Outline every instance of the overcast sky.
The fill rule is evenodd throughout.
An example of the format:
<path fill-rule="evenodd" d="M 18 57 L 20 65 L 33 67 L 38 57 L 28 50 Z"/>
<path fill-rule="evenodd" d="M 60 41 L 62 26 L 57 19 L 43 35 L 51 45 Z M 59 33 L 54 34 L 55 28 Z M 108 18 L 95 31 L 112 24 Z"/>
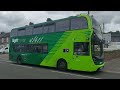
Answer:
<path fill-rule="evenodd" d="M 45 22 L 47 18 L 50 18 L 54 20 L 57 19 L 64 18 L 70 16 L 74 16 L 81 13 L 87 13 L 87 11 L 0 11 L 0 32 L 2 31 L 6 32 L 10 32 L 11 30 L 11 29 L 27 25 L 30 23 L 28 22 L 32 22 L 36 24 L 37 23 Z M 120 11 L 90 11 L 90 14 L 95 16 L 94 17 L 101 23 L 105 22 L 105 32 L 112 31 L 114 31 L 119 30 L 120 32 Z"/>

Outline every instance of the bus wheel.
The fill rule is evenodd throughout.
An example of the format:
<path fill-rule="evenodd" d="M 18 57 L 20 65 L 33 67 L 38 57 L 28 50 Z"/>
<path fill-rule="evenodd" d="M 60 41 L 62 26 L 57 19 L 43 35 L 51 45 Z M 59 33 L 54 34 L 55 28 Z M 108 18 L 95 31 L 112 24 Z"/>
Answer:
<path fill-rule="evenodd" d="M 22 64 L 22 60 L 21 56 L 18 56 L 17 60 L 17 64 L 21 65 Z"/>
<path fill-rule="evenodd" d="M 57 69 L 63 71 L 67 70 L 67 62 L 64 60 L 59 60 L 57 63 Z"/>

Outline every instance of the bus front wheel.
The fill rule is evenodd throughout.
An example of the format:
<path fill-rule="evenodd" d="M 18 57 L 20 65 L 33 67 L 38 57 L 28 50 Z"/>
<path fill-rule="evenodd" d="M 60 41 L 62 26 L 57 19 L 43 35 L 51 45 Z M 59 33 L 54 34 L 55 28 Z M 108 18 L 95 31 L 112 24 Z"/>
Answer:
<path fill-rule="evenodd" d="M 17 60 L 17 64 L 21 65 L 22 64 L 22 60 L 21 56 L 18 56 Z"/>
<path fill-rule="evenodd" d="M 57 69 L 63 71 L 67 70 L 67 62 L 64 60 L 58 60 L 57 65 Z"/>

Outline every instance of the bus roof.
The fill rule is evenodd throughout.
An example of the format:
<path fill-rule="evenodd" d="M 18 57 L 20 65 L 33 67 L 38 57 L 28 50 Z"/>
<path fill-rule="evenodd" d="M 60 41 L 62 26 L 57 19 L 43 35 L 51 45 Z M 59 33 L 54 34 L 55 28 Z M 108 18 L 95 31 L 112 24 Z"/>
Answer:
<path fill-rule="evenodd" d="M 44 23 L 39 23 L 31 25 L 27 25 L 22 27 L 12 29 L 12 30 L 19 29 L 17 30 L 21 29 L 24 29 L 28 27 L 35 27 L 44 25 L 44 26 L 52 24 L 59 21 L 71 19 L 83 16 L 85 17 L 89 15 L 87 14 L 82 14 L 74 16 L 69 16 L 69 17 L 55 20 L 43 22 Z"/>

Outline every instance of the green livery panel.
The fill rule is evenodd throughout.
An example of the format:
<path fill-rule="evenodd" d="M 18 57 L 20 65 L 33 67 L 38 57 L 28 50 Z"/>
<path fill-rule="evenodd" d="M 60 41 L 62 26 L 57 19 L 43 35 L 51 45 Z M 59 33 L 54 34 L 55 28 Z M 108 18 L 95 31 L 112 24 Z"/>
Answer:
<path fill-rule="evenodd" d="M 73 51 L 74 49 L 74 42 L 90 42 L 90 39 L 87 39 L 91 37 L 91 35 L 92 31 L 86 29 L 86 30 L 69 31 L 63 32 L 53 33 L 41 35 L 27 36 L 23 37 L 19 37 L 11 38 L 11 44 L 15 44 L 13 43 L 15 39 L 17 40 L 18 38 L 18 42 L 14 42 L 17 44 L 36 44 L 47 43 L 48 45 L 48 54 L 32 53 L 19 53 L 13 52 L 13 48 L 10 48 L 10 55 L 14 55 L 14 57 L 10 60 L 16 61 L 18 56 L 21 55 L 23 60 L 23 63 L 39 65 L 43 66 L 56 67 L 57 63 L 58 60 L 62 58 L 62 59 L 66 60 L 66 61 L 68 65 L 68 69 L 72 70 L 89 71 L 96 71 L 99 67 L 104 66 L 104 64 L 100 65 L 95 65 L 92 58 L 91 53 L 90 56 L 79 56 L 74 55 Z M 69 49 L 69 52 L 63 52 L 63 49 Z M 30 40 L 34 39 L 33 40 L 33 41 Z M 36 38 L 38 39 L 35 39 Z"/>
<path fill-rule="evenodd" d="M 17 41 L 14 43 L 19 45 L 20 44 L 39 44 L 44 43 L 42 44 L 47 43 L 48 45 L 48 52 L 50 52 L 52 48 L 53 48 L 56 43 L 60 38 L 63 34 L 65 32 L 62 32 L 58 33 L 54 33 L 50 34 L 38 35 L 31 36 L 19 37 L 11 38 L 11 44 L 10 42 L 11 46 L 13 45 L 15 40 Z M 35 64 L 39 65 L 42 61 L 47 55 L 48 54 L 33 53 L 17 53 L 13 51 L 13 48 L 10 48 L 10 55 L 14 55 L 13 60 L 13 61 L 17 61 L 16 60 L 19 55 L 22 55 L 23 61 L 24 59 L 23 63 L 34 64 Z"/>

